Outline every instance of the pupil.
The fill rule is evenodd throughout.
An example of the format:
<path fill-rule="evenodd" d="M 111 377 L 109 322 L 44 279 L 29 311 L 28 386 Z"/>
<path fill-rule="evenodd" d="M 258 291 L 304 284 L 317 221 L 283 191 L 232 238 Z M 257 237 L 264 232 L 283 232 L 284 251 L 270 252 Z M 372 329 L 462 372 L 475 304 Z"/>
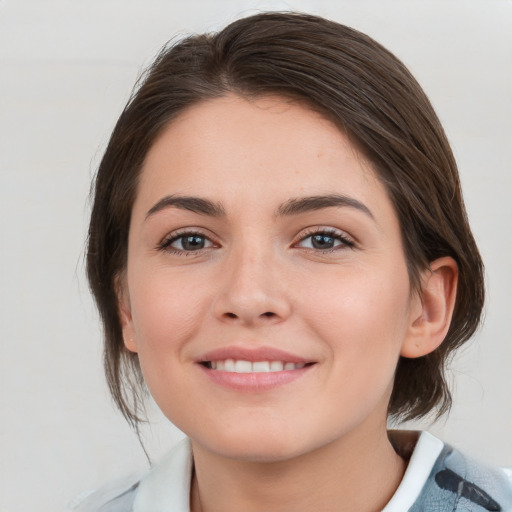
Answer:
<path fill-rule="evenodd" d="M 332 248 L 334 243 L 334 238 L 328 235 L 314 235 L 312 240 L 312 244 L 314 248 L 321 249 Z"/>
<path fill-rule="evenodd" d="M 196 250 L 204 248 L 204 238 L 200 236 L 191 235 L 191 236 L 184 237 L 183 241 L 182 242 L 183 248 L 186 250 Z"/>

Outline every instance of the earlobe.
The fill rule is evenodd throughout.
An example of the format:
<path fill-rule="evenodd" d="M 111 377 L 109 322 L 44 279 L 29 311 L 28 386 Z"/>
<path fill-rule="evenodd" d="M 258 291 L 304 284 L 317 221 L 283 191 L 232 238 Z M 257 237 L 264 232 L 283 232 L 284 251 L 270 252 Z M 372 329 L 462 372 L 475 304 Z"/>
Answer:
<path fill-rule="evenodd" d="M 116 291 L 118 302 L 118 312 L 122 330 L 124 346 L 130 351 L 136 353 L 138 352 L 131 310 L 131 306 L 127 287 L 126 278 L 120 276 L 116 281 Z"/>
<path fill-rule="evenodd" d="M 458 268 L 456 262 L 450 257 L 443 257 L 431 262 L 429 269 L 424 272 L 421 282 L 422 288 L 415 299 L 417 307 L 412 307 L 407 336 L 402 346 L 401 355 L 408 358 L 415 358 L 423 356 L 433 351 L 442 343 L 449 329 L 455 305 L 458 277 Z"/>

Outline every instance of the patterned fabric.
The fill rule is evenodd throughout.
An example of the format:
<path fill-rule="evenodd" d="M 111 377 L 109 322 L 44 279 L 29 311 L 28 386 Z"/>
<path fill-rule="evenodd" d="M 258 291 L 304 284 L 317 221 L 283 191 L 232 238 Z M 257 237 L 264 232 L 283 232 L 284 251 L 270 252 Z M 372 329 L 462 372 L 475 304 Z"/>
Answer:
<path fill-rule="evenodd" d="M 489 468 L 465 456 L 448 445 L 444 445 L 428 433 L 422 433 L 413 453 L 401 485 L 385 510 L 393 510 L 392 503 L 409 503 L 400 511 L 407 512 L 512 512 L 512 471 Z M 189 441 L 185 441 L 181 443 L 162 461 L 140 478 L 132 479 L 103 489 L 88 495 L 83 499 L 68 508 L 68 512 L 189 512 L 189 503 L 188 499 L 192 469 L 192 455 Z M 439 446 L 439 454 L 430 460 L 431 453 L 435 446 Z M 403 433 L 404 442 L 410 442 L 410 433 Z M 400 493 L 400 500 L 396 499 Z"/>
<path fill-rule="evenodd" d="M 445 445 L 432 470 L 415 504 L 410 508 L 408 512 L 453 512 L 457 511 L 472 512 L 482 512 L 486 511 L 501 512 L 512 512 L 512 483 L 503 470 L 487 468 L 468 458 L 448 445 Z"/>

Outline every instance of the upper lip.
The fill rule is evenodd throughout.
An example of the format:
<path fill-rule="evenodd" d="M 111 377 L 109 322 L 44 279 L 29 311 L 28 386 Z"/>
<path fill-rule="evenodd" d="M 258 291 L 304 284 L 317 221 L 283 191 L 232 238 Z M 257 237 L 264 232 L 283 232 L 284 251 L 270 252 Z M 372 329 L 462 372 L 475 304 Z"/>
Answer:
<path fill-rule="evenodd" d="M 197 358 L 197 362 L 220 361 L 229 359 L 240 360 L 244 360 L 252 362 L 265 361 L 278 361 L 294 363 L 309 363 L 314 361 L 296 355 L 273 347 L 261 346 L 252 348 L 237 346 L 228 346 L 208 351 Z"/>

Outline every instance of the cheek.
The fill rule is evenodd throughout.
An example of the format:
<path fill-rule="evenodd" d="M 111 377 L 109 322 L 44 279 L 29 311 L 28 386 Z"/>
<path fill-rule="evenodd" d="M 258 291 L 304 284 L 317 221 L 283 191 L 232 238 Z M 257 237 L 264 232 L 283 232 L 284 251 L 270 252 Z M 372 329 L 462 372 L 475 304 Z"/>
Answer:
<path fill-rule="evenodd" d="M 362 358 L 360 362 L 377 360 L 382 357 L 390 357 L 395 361 L 406 333 L 409 307 L 409 282 L 405 267 L 398 269 L 396 273 L 378 272 L 367 268 L 340 272 L 336 275 L 316 276 L 315 282 L 303 288 L 304 314 L 309 325 L 319 333 L 321 338 L 328 340 L 331 350 L 346 358 L 349 356 Z"/>
<path fill-rule="evenodd" d="M 186 365 L 185 348 L 188 342 L 195 337 L 201 325 L 204 314 L 204 289 L 191 287 L 187 288 L 186 284 L 175 279 L 169 279 L 164 273 L 154 272 L 154 277 L 146 277 L 142 280 L 135 280 L 132 289 L 132 314 L 137 344 L 138 355 L 145 382 L 153 398 L 171 421 L 176 421 L 174 415 L 179 408 L 176 403 L 176 396 L 186 403 L 194 399 L 190 392 L 193 388 L 184 369 Z"/>
<path fill-rule="evenodd" d="M 152 357 L 164 359 L 166 353 L 179 352 L 184 343 L 193 336 L 200 327 L 202 317 L 204 317 L 207 292 L 204 286 L 199 287 L 165 272 L 155 271 L 146 273 L 140 280 L 135 272 L 131 282 L 130 291 L 132 315 L 139 353 L 141 359 Z"/>
<path fill-rule="evenodd" d="M 392 282 L 376 273 L 363 279 L 351 279 L 345 275 L 343 280 L 325 280 L 322 293 L 317 285 L 304 290 L 304 297 L 309 297 L 303 309 L 308 329 L 329 352 L 326 363 L 331 366 L 324 383 L 325 395 L 335 399 L 336 407 L 332 407 L 332 402 L 318 402 L 324 414 L 334 416 L 334 423 L 351 411 L 352 421 L 356 423 L 378 407 L 385 415 L 402 343 L 406 334 L 409 289 L 407 278 Z"/>

